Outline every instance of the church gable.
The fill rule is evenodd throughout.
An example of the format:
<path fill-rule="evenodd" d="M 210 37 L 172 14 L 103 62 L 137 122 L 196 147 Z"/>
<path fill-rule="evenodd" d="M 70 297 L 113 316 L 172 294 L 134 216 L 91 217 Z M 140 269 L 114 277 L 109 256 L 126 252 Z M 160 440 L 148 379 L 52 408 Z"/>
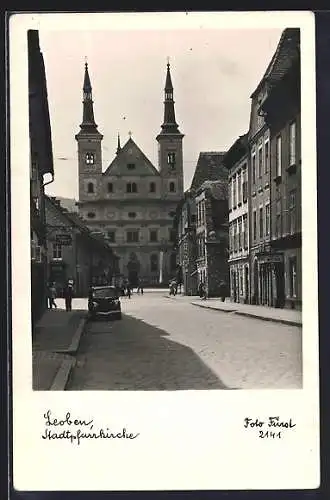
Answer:
<path fill-rule="evenodd" d="M 132 139 L 130 138 L 120 151 L 103 174 L 107 176 L 155 176 L 153 175 L 159 176 L 159 172 Z"/>

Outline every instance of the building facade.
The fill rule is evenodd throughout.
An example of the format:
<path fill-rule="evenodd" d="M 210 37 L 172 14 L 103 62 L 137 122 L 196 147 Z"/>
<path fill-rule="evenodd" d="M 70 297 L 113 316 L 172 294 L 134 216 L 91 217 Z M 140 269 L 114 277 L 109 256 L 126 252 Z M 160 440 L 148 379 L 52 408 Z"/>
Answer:
<path fill-rule="evenodd" d="M 118 273 L 118 259 L 106 241 L 91 233 L 76 213 L 71 213 L 61 206 L 60 201 L 55 198 L 46 197 L 47 245 L 48 249 L 49 281 L 55 283 L 58 294 L 62 295 L 64 287 L 70 278 L 74 281 L 75 296 L 87 297 L 90 284 L 100 285 L 105 284 L 112 284 Z"/>
<path fill-rule="evenodd" d="M 302 241 L 301 226 L 301 111 L 300 44 L 300 29 L 288 29 L 283 32 L 278 48 L 267 75 L 268 92 L 262 104 L 262 108 L 271 134 L 271 257 L 273 263 L 273 274 L 272 289 L 273 305 L 277 307 L 302 308 L 302 283 L 301 250 Z"/>
<path fill-rule="evenodd" d="M 177 254 L 178 264 L 181 268 L 182 274 L 183 293 L 186 295 L 196 295 L 198 291 L 197 260 L 196 220 L 196 208 L 195 199 L 191 196 L 191 192 L 187 190 L 184 195 L 182 202 L 178 204 L 174 224 L 177 240 L 176 244 L 177 248 Z"/>
<path fill-rule="evenodd" d="M 176 271 L 176 255 L 173 246 L 176 236 L 173 229 L 173 222 L 177 205 L 183 199 L 183 150 L 182 146 L 183 136 L 179 130 L 175 117 L 173 90 L 169 63 L 167 69 L 165 88 L 164 119 L 160 132 L 156 138 L 158 145 L 158 168 L 157 170 L 131 137 L 122 148 L 118 137 L 117 153 L 110 165 L 103 172 L 102 165 L 102 150 L 101 145 L 103 137 L 98 130 L 94 118 L 91 83 L 86 63 L 83 91 L 83 119 L 79 132 L 75 137 L 78 144 L 79 188 L 79 212 L 91 231 L 102 233 L 114 249 L 119 258 L 120 274 L 129 280 L 134 287 L 140 279 L 147 285 L 167 284 Z"/>
<path fill-rule="evenodd" d="M 250 275 L 250 302 L 254 304 L 271 306 L 273 302 L 272 291 L 272 264 L 269 259 L 270 243 L 270 189 L 271 185 L 270 174 L 270 133 L 261 106 L 267 92 L 266 79 L 265 75 L 251 96 L 251 103 L 250 124 L 248 136 L 250 158 L 248 164 L 249 198 L 249 205 Z"/>
<path fill-rule="evenodd" d="M 40 48 L 38 30 L 28 30 L 28 74 L 29 96 L 29 127 L 30 149 L 30 214 L 31 226 L 30 230 L 31 238 L 31 303 L 32 323 L 39 319 L 47 306 L 47 284 L 48 274 L 46 229 L 45 208 L 45 186 L 54 180 L 53 158 L 46 78 L 43 56 Z"/>
<path fill-rule="evenodd" d="M 248 184 L 248 177 L 249 169 L 248 164 L 250 157 L 248 143 L 248 135 L 246 134 L 237 139 L 233 145 L 229 150 L 224 160 L 229 173 L 228 180 L 229 214 L 229 253 L 230 281 L 230 297 L 233 302 L 250 303 L 250 291 L 249 280 L 250 273 L 249 264 L 249 207 Z"/>
<path fill-rule="evenodd" d="M 213 297 L 220 296 L 222 292 L 222 283 L 225 283 L 228 288 L 229 284 L 228 249 L 228 183 L 226 179 L 215 181 L 205 181 L 197 191 L 195 198 L 197 219 L 196 217 L 197 265 L 198 284 L 203 283 L 205 284 L 208 297 Z"/>

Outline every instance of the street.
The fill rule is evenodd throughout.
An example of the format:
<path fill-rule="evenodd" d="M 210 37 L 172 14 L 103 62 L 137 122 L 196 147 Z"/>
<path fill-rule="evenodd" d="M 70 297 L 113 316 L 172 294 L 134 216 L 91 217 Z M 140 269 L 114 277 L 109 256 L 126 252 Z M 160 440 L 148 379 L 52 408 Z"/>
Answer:
<path fill-rule="evenodd" d="M 77 362 L 65 390 L 150 390 L 225 389 L 289 389 L 302 387 L 302 361 L 301 328 L 244 317 L 230 313 L 202 309 L 179 297 L 171 300 L 159 292 L 141 294 L 133 294 L 132 299 L 122 298 L 123 319 L 119 321 L 100 321 L 87 323 L 76 358 Z M 87 300 L 76 298 L 74 308 L 87 309 Z"/>

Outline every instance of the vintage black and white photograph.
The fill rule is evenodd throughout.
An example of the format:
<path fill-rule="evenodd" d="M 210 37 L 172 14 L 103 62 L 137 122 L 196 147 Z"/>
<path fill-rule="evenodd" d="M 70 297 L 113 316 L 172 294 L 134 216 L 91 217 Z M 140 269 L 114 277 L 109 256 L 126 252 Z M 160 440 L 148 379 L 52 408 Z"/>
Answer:
<path fill-rule="evenodd" d="M 216 13 L 54 14 L 14 15 L 11 34 L 11 161 L 14 432 L 16 483 L 24 490 L 104 489 L 108 490 L 271 489 L 314 486 L 318 480 L 318 372 L 315 75 L 314 20 L 310 13 Z M 33 449 L 33 472 L 24 471 L 25 449 Z M 80 475 L 72 476 L 72 462 Z"/>
<path fill-rule="evenodd" d="M 203 31 L 141 31 L 137 39 L 135 32 L 62 32 L 59 40 L 57 32 L 28 31 L 30 131 L 31 149 L 31 284 L 33 331 L 33 385 L 36 390 L 142 390 L 302 388 L 301 142 L 300 99 L 300 28 Z"/>

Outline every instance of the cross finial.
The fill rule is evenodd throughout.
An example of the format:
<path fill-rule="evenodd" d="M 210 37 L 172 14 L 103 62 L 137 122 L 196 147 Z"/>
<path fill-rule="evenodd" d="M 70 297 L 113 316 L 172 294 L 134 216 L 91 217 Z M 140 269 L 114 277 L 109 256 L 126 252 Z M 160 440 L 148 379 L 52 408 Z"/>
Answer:
<path fill-rule="evenodd" d="M 167 65 L 169 68 L 170 64 L 170 58 L 171 57 L 167 56 Z"/>
<path fill-rule="evenodd" d="M 88 59 L 86 55 L 84 58 L 85 62 L 85 66 L 87 67 L 88 63 Z"/>
<path fill-rule="evenodd" d="M 131 139 L 132 134 L 131 130 L 130 132 L 129 130 L 128 134 Z"/>

